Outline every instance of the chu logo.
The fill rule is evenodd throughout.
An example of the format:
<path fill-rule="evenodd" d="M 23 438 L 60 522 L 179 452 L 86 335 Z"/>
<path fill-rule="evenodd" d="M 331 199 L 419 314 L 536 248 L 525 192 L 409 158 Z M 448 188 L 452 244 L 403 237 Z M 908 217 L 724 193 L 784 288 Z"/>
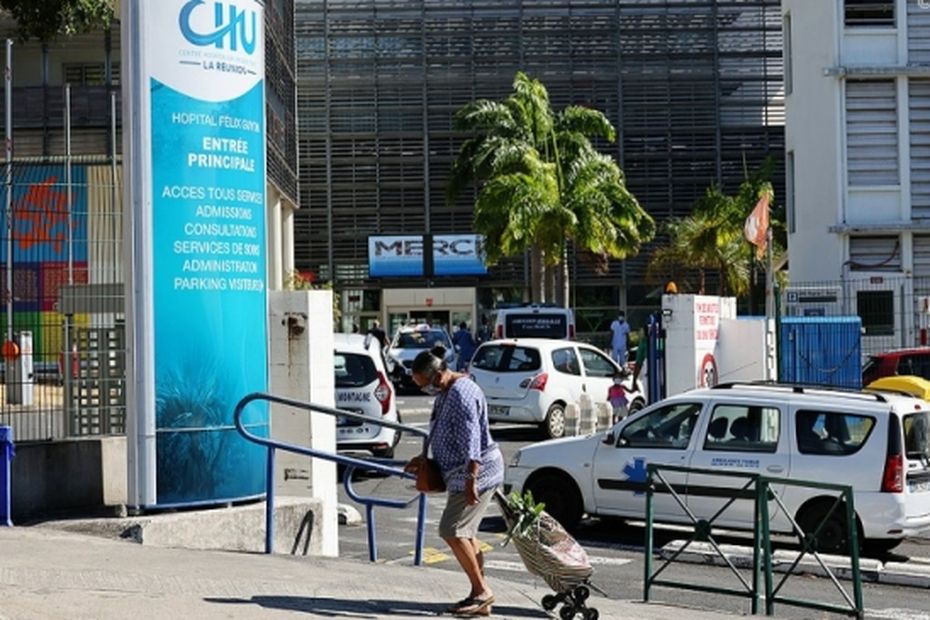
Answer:
<path fill-rule="evenodd" d="M 255 51 L 257 35 L 256 12 L 252 11 L 239 11 L 236 6 L 219 2 L 214 2 L 214 22 L 215 30 L 206 33 L 196 32 L 191 25 L 191 18 L 195 10 L 206 3 L 205 0 L 189 0 L 182 8 L 179 15 L 179 26 L 182 34 L 187 41 L 194 45 L 202 47 L 213 45 L 218 49 L 223 49 L 228 38 L 228 50 L 237 51 L 240 44 L 245 53 L 250 55 Z"/>

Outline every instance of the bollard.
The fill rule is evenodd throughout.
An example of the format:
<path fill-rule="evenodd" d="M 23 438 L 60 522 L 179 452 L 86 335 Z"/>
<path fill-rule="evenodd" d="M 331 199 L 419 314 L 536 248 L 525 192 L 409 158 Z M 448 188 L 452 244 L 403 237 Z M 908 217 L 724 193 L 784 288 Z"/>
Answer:
<path fill-rule="evenodd" d="M 0 426 L 0 526 L 12 526 L 12 512 L 11 508 L 12 504 L 11 499 L 12 494 L 11 485 L 11 461 L 15 454 L 15 448 L 13 440 L 13 429 L 9 426 Z"/>
<path fill-rule="evenodd" d="M 568 403 L 565 409 L 565 436 L 575 436 L 579 434 L 580 409 L 578 403 Z"/>
<path fill-rule="evenodd" d="M 611 403 L 599 401 L 594 403 L 596 412 L 596 431 L 599 432 L 604 431 L 610 428 L 614 422 L 613 417 L 613 410 L 610 404 Z"/>

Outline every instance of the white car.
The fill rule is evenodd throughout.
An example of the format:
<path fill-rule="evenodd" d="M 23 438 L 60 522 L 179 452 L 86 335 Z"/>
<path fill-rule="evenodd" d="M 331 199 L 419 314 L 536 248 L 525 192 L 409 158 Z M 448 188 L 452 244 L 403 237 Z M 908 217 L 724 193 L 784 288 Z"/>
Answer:
<path fill-rule="evenodd" d="M 378 341 L 370 335 L 336 333 L 334 337 L 335 408 L 367 416 L 372 422 L 361 422 L 343 417 L 337 418 L 337 451 L 342 452 L 360 453 L 387 458 L 393 458 L 394 450 L 400 439 L 401 432 L 377 425 L 377 421 L 399 422 L 394 390 L 389 380 Z"/>
<path fill-rule="evenodd" d="M 512 458 L 506 473 L 505 490 L 532 491 L 535 498 L 546 503 L 546 510 L 570 529 L 585 514 L 644 519 L 647 463 L 755 474 L 801 481 L 821 481 L 852 486 L 863 548 L 876 552 L 891 550 L 904 538 L 930 526 L 930 407 L 926 401 L 894 393 L 845 391 L 767 384 L 724 384 L 711 389 L 694 390 L 663 400 L 616 424 L 611 430 L 587 436 L 539 443 L 523 448 Z M 710 519 L 730 500 L 725 496 L 746 484 L 746 478 L 667 471 L 663 475 L 699 519 Z M 789 514 L 809 533 L 823 520 L 837 496 L 814 488 L 783 484 L 774 487 Z M 844 552 L 847 546 L 846 512 L 836 509 L 824 524 L 816 543 L 822 551 Z M 743 495 L 719 516 L 715 526 L 737 529 L 753 529 L 753 501 Z M 669 492 L 654 494 L 655 520 L 692 525 L 690 520 Z M 792 527 L 785 511 L 770 502 L 772 532 L 792 533 Z"/>
<path fill-rule="evenodd" d="M 595 401 L 605 401 L 614 376 L 621 369 L 607 355 L 591 345 L 569 341 L 545 339 L 494 340 L 480 345 L 472 358 L 469 373 L 485 393 L 489 407 L 489 420 L 494 421 L 540 425 L 550 438 L 563 437 L 565 430 L 565 409 L 567 404 L 579 401 L 582 394 L 586 393 Z M 633 393 L 627 394 L 629 411 L 636 411 L 645 406 L 645 396 L 639 384 Z M 628 376 L 626 385 L 632 389 L 632 378 Z"/>
<path fill-rule="evenodd" d="M 417 389 L 412 378 L 412 364 L 417 355 L 423 351 L 431 349 L 437 344 L 441 345 L 446 349 L 445 360 L 450 368 L 456 368 L 457 355 L 451 338 L 445 329 L 427 324 L 419 324 L 400 327 L 396 331 L 387 351 L 387 360 L 389 375 L 396 388 Z"/>

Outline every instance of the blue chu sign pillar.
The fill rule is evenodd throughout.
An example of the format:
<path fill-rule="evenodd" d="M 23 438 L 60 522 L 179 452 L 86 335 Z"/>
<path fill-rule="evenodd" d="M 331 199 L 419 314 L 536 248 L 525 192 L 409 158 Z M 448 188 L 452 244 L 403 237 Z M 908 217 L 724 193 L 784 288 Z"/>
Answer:
<path fill-rule="evenodd" d="M 129 360 L 131 409 L 128 416 L 130 504 L 137 508 L 218 503 L 260 496 L 264 488 L 265 459 L 262 449 L 239 438 L 231 417 L 236 402 L 249 392 L 267 390 L 267 295 L 266 291 L 264 61 L 263 4 L 254 0 L 122 0 L 123 60 L 125 84 L 124 117 L 128 179 L 126 242 L 131 273 L 127 279 L 128 326 L 132 339 Z M 258 435 L 268 435 L 267 408 L 251 407 L 244 421 Z"/>
<path fill-rule="evenodd" d="M 15 453 L 12 426 L 0 426 L 0 526 L 12 526 L 12 502 L 11 463 Z"/>

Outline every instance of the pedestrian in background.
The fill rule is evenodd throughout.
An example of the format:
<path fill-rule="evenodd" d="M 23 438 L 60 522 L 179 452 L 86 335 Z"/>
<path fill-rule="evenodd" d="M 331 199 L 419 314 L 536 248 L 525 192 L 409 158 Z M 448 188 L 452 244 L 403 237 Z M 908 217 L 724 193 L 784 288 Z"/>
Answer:
<path fill-rule="evenodd" d="M 613 360 L 622 366 L 626 365 L 627 357 L 627 344 L 630 327 L 626 320 L 624 311 L 619 311 L 616 319 L 612 322 L 610 327 L 611 333 L 611 356 Z"/>
<path fill-rule="evenodd" d="M 503 481 L 503 458 L 499 448 L 490 436 L 485 395 L 477 384 L 450 370 L 444 360 L 445 348 L 438 344 L 433 349 L 419 353 L 412 363 L 412 380 L 423 392 L 436 396 L 431 416 L 429 446 L 441 472 L 447 488 L 447 502 L 439 523 L 439 535 L 449 546 L 472 586 L 469 595 L 449 608 L 449 613 L 461 616 L 489 616 L 495 599 L 484 575 L 484 557 L 477 535 L 480 523 L 497 488 Z"/>
<path fill-rule="evenodd" d="M 636 387 L 636 383 L 640 376 L 644 373 L 646 363 L 648 356 L 648 349 L 649 333 L 648 326 L 644 326 L 641 331 L 641 334 L 638 341 L 633 374 L 633 386 Z"/>
<path fill-rule="evenodd" d="M 481 324 L 476 335 L 476 343 L 480 344 L 491 340 L 491 331 L 487 315 L 482 315 L 481 320 Z"/>
<path fill-rule="evenodd" d="M 627 394 L 634 391 L 623 384 L 624 381 L 630 374 L 626 368 L 622 368 L 615 373 L 613 377 L 613 382 L 608 391 L 607 398 L 612 408 L 612 419 L 614 424 L 626 417 L 628 410 L 628 405 L 629 401 Z"/>
<path fill-rule="evenodd" d="M 380 344 L 381 348 L 385 348 L 388 344 L 387 336 L 385 330 L 381 326 L 379 320 L 374 320 L 372 326 L 367 332 L 377 339 Z"/>
<path fill-rule="evenodd" d="M 456 370 L 461 371 L 466 369 L 475 351 L 476 345 L 466 322 L 462 321 L 453 337 L 453 344 L 457 347 L 458 355 L 457 366 Z"/>

